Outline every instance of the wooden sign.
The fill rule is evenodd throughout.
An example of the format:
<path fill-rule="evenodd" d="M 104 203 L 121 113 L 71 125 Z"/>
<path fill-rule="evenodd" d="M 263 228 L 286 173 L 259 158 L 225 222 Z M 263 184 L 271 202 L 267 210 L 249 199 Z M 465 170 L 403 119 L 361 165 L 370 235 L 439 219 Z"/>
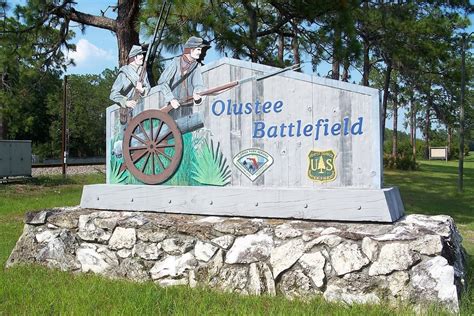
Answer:
<path fill-rule="evenodd" d="M 162 116 L 157 110 L 166 106 L 160 86 L 154 87 L 135 109 L 134 118 L 127 126 L 120 125 L 118 106 L 107 108 L 107 183 L 120 193 L 118 201 L 128 209 L 136 210 L 141 207 L 162 212 L 204 213 L 203 214 L 350 220 L 393 221 L 403 215 L 403 206 L 397 188 L 382 189 L 382 152 L 380 126 L 380 96 L 378 90 L 366 87 L 289 71 L 261 80 L 266 74 L 278 71 L 276 68 L 244 61 L 225 58 L 202 67 L 203 84 L 210 88 L 245 78 L 253 78 L 215 96 L 209 96 L 198 106 L 183 106 Z M 145 196 L 154 206 L 138 203 L 137 196 L 130 191 Z M 104 200 L 95 196 L 90 199 L 96 208 Z M 177 168 L 170 172 L 169 166 Z M 164 173 L 168 174 L 156 181 Z"/>

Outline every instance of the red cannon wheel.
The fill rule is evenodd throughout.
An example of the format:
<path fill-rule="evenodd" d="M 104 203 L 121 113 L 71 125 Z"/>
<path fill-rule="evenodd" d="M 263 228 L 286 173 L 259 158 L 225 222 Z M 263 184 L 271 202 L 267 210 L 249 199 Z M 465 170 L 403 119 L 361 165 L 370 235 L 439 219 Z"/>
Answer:
<path fill-rule="evenodd" d="M 124 135 L 123 144 L 123 154 L 126 167 L 135 177 L 144 183 L 149 184 L 157 184 L 162 183 L 171 177 L 177 169 L 181 161 L 183 146 L 181 133 L 174 120 L 166 113 L 160 110 L 146 110 L 135 117 L 131 119 Z"/>

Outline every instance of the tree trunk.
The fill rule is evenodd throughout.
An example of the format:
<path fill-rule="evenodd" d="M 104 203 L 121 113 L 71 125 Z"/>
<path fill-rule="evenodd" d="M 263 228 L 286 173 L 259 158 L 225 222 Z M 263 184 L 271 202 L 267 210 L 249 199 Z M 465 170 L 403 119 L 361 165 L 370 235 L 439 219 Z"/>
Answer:
<path fill-rule="evenodd" d="M 382 135 L 382 139 L 384 142 L 385 130 L 385 124 L 387 113 L 387 106 L 389 95 L 389 89 L 391 77 L 392 67 L 392 63 L 391 59 L 387 59 L 386 62 L 385 82 L 384 83 L 384 91 L 382 103 L 382 112 L 381 123 Z"/>
<path fill-rule="evenodd" d="M 119 0 L 118 3 L 117 22 L 117 26 L 116 31 L 118 47 L 119 59 L 119 65 L 122 66 L 128 64 L 128 55 L 130 50 L 133 45 L 140 45 L 139 38 L 139 33 L 135 30 L 136 24 L 138 20 L 139 8 L 140 0 L 127 1 L 129 0 Z"/>
<path fill-rule="evenodd" d="M 294 36 L 292 40 L 292 47 L 294 58 L 294 62 L 295 64 L 299 64 L 301 62 L 300 58 L 299 47 L 298 34 L 298 30 L 296 24 L 293 24 L 293 32 Z M 299 71 L 301 71 L 300 69 Z"/>
<path fill-rule="evenodd" d="M 350 63 L 348 58 L 344 61 L 343 66 L 343 72 L 341 80 L 345 82 L 348 82 L 349 80 L 349 71 Z"/>
<path fill-rule="evenodd" d="M 398 152 L 398 88 L 396 82 L 393 97 L 393 126 L 392 147 L 392 156 L 394 159 L 397 158 Z"/>
<path fill-rule="evenodd" d="M 334 33 L 333 51 L 332 70 L 332 79 L 339 80 L 340 76 L 340 70 L 339 47 L 341 39 L 341 31 L 336 29 Z"/>
<path fill-rule="evenodd" d="M 410 120 L 410 137 L 412 149 L 413 161 L 416 162 L 416 109 L 413 100 L 410 100 L 411 115 Z"/>
<path fill-rule="evenodd" d="M 367 86 L 369 86 L 369 77 L 371 65 L 370 64 L 370 46 L 369 35 L 365 29 L 362 25 L 362 29 L 363 35 L 362 37 L 363 41 L 363 68 L 362 85 Z M 367 0 L 363 2 L 363 10 L 365 14 L 369 14 L 369 4 Z"/>
<path fill-rule="evenodd" d="M 453 136 L 453 128 L 448 125 L 446 125 L 448 137 L 447 142 L 448 158 L 451 156 L 452 138 Z"/>
<path fill-rule="evenodd" d="M 363 47 L 363 70 L 362 85 L 367 86 L 369 86 L 370 63 L 369 50 L 369 44 L 367 40 L 364 40 Z"/>
<path fill-rule="evenodd" d="M 332 69 L 332 79 L 337 80 L 339 80 L 339 72 L 340 64 L 338 60 L 334 59 L 333 58 Z"/>
<path fill-rule="evenodd" d="M 278 37 L 278 61 L 282 66 L 284 63 L 284 48 L 285 38 L 283 34 L 279 34 Z"/>
<path fill-rule="evenodd" d="M 425 152 L 425 158 L 428 159 L 429 159 L 429 155 L 430 139 L 430 108 L 427 108 L 425 114 L 425 146 L 426 144 Z"/>
<path fill-rule="evenodd" d="M 426 147 L 425 150 L 425 159 L 429 159 L 430 136 L 430 124 L 431 126 L 430 117 L 430 112 L 432 104 L 431 88 L 431 84 L 430 82 L 428 92 L 426 109 L 425 116 L 425 132 L 424 130 Z"/>
<path fill-rule="evenodd" d="M 251 1 L 247 0 L 243 0 L 242 4 L 247 12 L 249 21 L 249 43 L 248 47 L 250 55 L 251 61 L 254 62 L 258 62 L 258 58 L 256 46 L 257 42 L 257 34 L 258 28 L 257 13 L 256 9 L 253 7 Z"/>

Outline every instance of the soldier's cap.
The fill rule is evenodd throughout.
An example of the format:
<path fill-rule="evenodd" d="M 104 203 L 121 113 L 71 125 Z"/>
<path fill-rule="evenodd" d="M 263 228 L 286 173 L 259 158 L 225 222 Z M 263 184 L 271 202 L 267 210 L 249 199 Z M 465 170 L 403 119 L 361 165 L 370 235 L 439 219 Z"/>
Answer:
<path fill-rule="evenodd" d="M 186 41 L 186 42 L 184 46 L 185 50 L 187 48 L 199 48 L 210 47 L 210 45 L 201 38 L 193 36 Z"/>
<path fill-rule="evenodd" d="M 128 58 L 131 58 L 136 56 L 140 54 L 144 54 L 145 52 L 142 48 L 142 47 L 137 45 L 133 45 L 129 53 Z"/>

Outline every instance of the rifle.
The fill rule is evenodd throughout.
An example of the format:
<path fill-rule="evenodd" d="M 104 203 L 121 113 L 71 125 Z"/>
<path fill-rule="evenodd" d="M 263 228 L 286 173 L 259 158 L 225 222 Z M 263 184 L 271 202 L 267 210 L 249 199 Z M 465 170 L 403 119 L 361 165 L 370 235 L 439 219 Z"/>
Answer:
<path fill-rule="evenodd" d="M 171 7 L 171 3 L 168 4 L 165 0 L 161 9 L 159 17 L 155 27 L 153 35 L 150 40 L 142 67 L 140 73 L 138 82 L 142 82 L 147 74 L 147 65 L 152 54 L 152 52 L 156 52 L 156 48 L 160 45 L 162 36 L 168 15 Z M 133 96 L 131 100 L 137 101 L 140 97 L 140 93 L 136 88 Z M 165 14 L 164 19 L 163 18 L 163 14 Z M 158 29 L 159 31 L 159 37 L 158 34 Z M 163 25 L 161 24 L 163 20 Z M 166 13 L 163 12 L 166 10 Z M 158 41 L 156 41 L 158 37 Z"/>
<path fill-rule="evenodd" d="M 297 70 L 303 66 L 300 64 L 296 64 L 261 76 L 253 76 L 238 80 L 233 81 L 198 93 L 199 95 L 204 96 L 213 95 L 217 95 L 237 86 L 249 81 L 255 80 L 260 81 L 279 74 L 291 70 Z M 179 100 L 180 106 L 188 106 L 192 105 L 194 100 L 192 96 L 188 96 L 183 99 Z M 172 108 L 170 104 L 169 104 L 163 109 L 165 112 L 169 112 Z"/>
<path fill-rule="evenodd" d="M 165 0 L 161 8 L 159 17 L 155 27 L 153 35 L 150 39 L 150 42 L 147 48 L 144 61 L 141 68 L 139 75 L 139 79 L 135 85 L 136 86 L 139 82 L 142 83 L 147 75 L 147 65 L 150 58 L 153 52 L 156 52 L 156 48 L 160 45 L 164 29 L 171 6 L 171 3 L 169 3 Z M 119 112 L 120 114 L 120 121 L 122 125 L 125 125 L 129 120 L 132 109 L 126 108 L 120 108 Z M 129 100 L 137 101 L 141 98 L 141 93 L 135 88 L 132 98 Z"/>

